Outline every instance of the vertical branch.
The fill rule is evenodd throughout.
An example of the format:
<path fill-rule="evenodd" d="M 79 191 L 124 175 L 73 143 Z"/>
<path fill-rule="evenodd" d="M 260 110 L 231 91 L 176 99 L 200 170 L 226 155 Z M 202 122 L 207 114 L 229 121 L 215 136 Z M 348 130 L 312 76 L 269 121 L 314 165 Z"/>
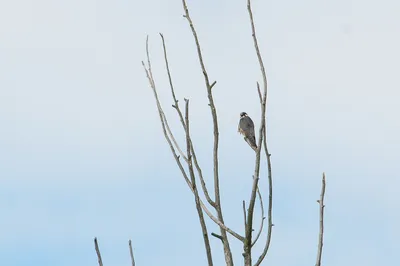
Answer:
<path fill-rule="evenodd" d="M 98 245 L 97 239 L 95 236 L 94 240 L 95 248 L 98 260 L 99 266 L 103 266 L 102 260 L 100 252 Z"/>
<path fill-rule="evenodd" d="M 254 20 L 253 17 L 250 0 L 247 0 L 247 7 L 249 15 L 251 27 L 254 46 L 259 63 L 263 80 L 263 92 L 261 104 L 261 120 L 259 132 L 259 138 L 258 147 L 256 151 L 256 155 L 255 170 L 253 178 L 253 183 L 251 195 L 250 199 L 247 220 L 247 224 L 245 232 L 245 236 L 246 240 L 244 244 L 244 252 L 243 254 L 246 266 L 251 266 L 252 264 L 251 252 L 252 244 L 253 219 L 255 202 L 256 198 L 256 193 L 258 189 L 259 174 L 260 168 L 260 158 L 262 145 L 266 129 L 265 123 L 266 119 L 266 112 L 267 90 L 267 80 L 266 73 L 264 65 L 259 48 L 255 30 Z"/>
<path fill-rule="evenodd" d="M 244 220 L 244 225 L 246 228 L 247 223 L 246 218 L 246 209 L 245 202 L 243 199 L 242 203 L 243 213 L 244 218 L 243 216 Z"/>
<path fill-rule="evenodd" d="M 208 233 L 200 203 L 198 192 L 196 185 L 195 176 L 193 168 L 191 150 L 190 132 L 189 119 L 189 100 L 185 98 L 185 112 L 186 138 L 187 150 L 188 166 L 195 199 L 195 203 L 199 218 L 203 235 L 204 242 L 206 250 L 207 258 L 209 266 L 213 265 L 211 250 Z"/>
<path fill-rule="evenodd" d="M 215 206 L 217 213 L 218 218 L 223 224 L 224 222 L 220 198 L 219 180 L 218 159 L 218 155 L 219 135 L 217 113 L 212 93 L 212 89 L 216 82 L 213 82 L 211 85 L 205 66 L 198 37 L 191 18 L 189 12 L 187 5 L 185 0 L 182 0 L 182 2 L 185 14 L 184 16 L 187 20 L 190 26 L 196 45 L 199 62 L 201 67 L 205 82 L 213 123 L 214 143 L 213 147 L 214 179 Z M 222 241 L 224 248 L 225 260 L 228 266 L 233 265 L 232 255 L 227 235 L 226 230 L 220 227 Z"/>
<path fill-rule="evenodd" d="M 321 264 L 322 253 L 323 245 L 324 224 L 324 212 L 325 204 L 324 206 L 325 186 L 326 184 L 325 179 L 325 173 L 323 173 L 322 180 L 322 184 L 320 198 L 320 199 L 316 201 L 319 203 L 319 232 L 318 249 L 317 253 L 316 266 L 320 266 Z"/>
<path fill-rule="evenodd" d="M 267 158 L 268 172 L 269 194 L 269 198 L 268 205 L 269 203 L 268 212 L 268 226 L 267 239 L 262 253 L 257 261 L 254 266 L 259 266 L 264 259 L 269 249 L 270 244 L 271 242 L 272 232 L 272 228 L 274 225 L 272 222 L 272 212 L 273 200 L 272 202 L 273 196 L 273 187 L 272 178 L 271 159 L 271 155 L 268 151 L 267 144 L 266 136 L 266 132 L 264 130 L 264 150 Z"/>
<path fill-rule="evenodd" d="M 129 241 L 129 249 L 130 253 L 131 261 L 132 266 L 135 266 L 135 262 L 133 252 L 131 241 L 130 239 Z"/>

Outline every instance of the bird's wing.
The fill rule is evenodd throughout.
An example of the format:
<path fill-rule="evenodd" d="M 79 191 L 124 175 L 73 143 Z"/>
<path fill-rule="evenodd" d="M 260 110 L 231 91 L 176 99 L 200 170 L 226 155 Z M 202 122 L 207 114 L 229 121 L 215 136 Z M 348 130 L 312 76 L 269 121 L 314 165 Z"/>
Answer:
<path fill-rule="evenodd" d="M 254 124 L 251 118 L 247 116 L 242 118 L 241 117 L 239 124 L 239 131 L 244 135 L 247 137 L 254 137 L 255 135 L 254 128 Z"/>

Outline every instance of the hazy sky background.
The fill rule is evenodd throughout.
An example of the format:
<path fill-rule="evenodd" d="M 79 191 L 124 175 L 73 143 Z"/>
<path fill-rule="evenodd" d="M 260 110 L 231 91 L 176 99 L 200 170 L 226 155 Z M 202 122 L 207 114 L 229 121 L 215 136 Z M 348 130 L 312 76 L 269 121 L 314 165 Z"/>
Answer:
<path fill-rule="evenodd" d="M 137 265 L 144 266 L 174 265 L 206 265 L 205 253 L 192 197 L 175 164 L 162 134 L 153 97 L 140 62 L 145 58 L 145 38 L 149 34 L 154 73 L 163 105 L 179 140 L 183 141 L 167 83 L 159 32 L 164 33 L 169 51 L 170 64 L 178 98 L 191 98 L 192 129 L 199 159 L 207 179 L 211 181 L 212 128 L 206 93 L 189 25 L 183 17 L 181 1 L 150 0 L 146 1 L 87 1 L 14 0 L 0 2 L 0 261 L 6 266 L 77 266 L 98 265 L 92 239 L 98 237 L 104 265 L 129 266 L 128 239 L 132 239 Z M 253 5 L 259 40 L 269 78 L 268 135 L 274 173 L 274 228 L 272 242 L 266 264 L 283 266 L 315 264 L 318 229 L 318 200 L 322 171 L 327 174 L 325 243 L 323 257 L 324 266 L 376 265 L 398 265 L 400 211 L 399 176 L 400 124 L 399 119 L 400 5 L 399 1 L 340 0 L 334 1 L 255 1 Z M 259 108 L 255 82 L 261 78 L 252 42 L 245 0 L 203 1 L 188 0 L 188 4 L 200 38 L 210 79 L 219 81 L 214 90 L 220 126 L 220 175 L 226 224 L 242 233 L 241 200 L 249 198 L 254 154 L 237 132 L 239 113 L 245 110 L 259 125 Z M 220 241 L 211 237 L 215 265 L 224 265 Z M 241 244 L 231 239 L 236 265 L 242 265 Z M 265 161 L 260 183 L 266 195 Z M 210 232 L 218 229 L 210 222 Z M 260 246 L 254 249 L 257 258 Z"/>

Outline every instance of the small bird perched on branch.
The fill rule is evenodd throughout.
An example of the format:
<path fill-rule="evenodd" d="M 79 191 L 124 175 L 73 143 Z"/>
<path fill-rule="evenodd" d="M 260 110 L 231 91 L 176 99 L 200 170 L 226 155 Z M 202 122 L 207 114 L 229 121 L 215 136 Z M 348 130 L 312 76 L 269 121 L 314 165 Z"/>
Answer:
<path fill-rule="evenodd" d="M 243 135 L 244 135 L 244 139 L 249 145 L 252 149 L 256 151 L 257 147 L 255 136 L 254 128 L 254 124 L 252 120 L 248 115 L 246 112 L 241 112 L 240 115 L 240 119 L 238 127 L 238 132 Z"/>

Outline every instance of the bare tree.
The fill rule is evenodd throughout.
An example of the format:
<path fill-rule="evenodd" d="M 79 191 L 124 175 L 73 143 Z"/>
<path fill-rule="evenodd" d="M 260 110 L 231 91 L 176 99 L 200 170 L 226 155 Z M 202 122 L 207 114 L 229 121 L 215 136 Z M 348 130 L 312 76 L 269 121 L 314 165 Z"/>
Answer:
<path fill-rule="evenodd" d="M 177 113 L 186 137 L 186 153 L 183 152 L 170 127 L 158 96 L 156 83 L 153 76 L 147 38 L 146 44 L 147 64 L 142 63 L 154 95 L 164 136 L 170 147 L 172 153 L 184 179 L 193 193 L 197 211 L 202 230 L 207 257 L 209 265 L 213 265 L 211 250 L 203 212 L 219 226 L 220 234 L 210 234 L 220 239 L 223 245 L 226 264 L 233 265 L 232 254 L 227 233 L 230 234 L 243 243 L 243 254 L 245 265 L 252 265 L 252 259 L 251 250 L 260 237 L 264 224 L 264 207 L 261 193 L 258 187 L 258 183 L 260 176 L 260 165 L 262 146 L 264 149 L 268 164 L 269 195 L 268 208 L 268 235 L 262 252 L 255 265 L 259 265 L 264 259 L 271 241 L 272 227 L 272 176 L 270 155 L 268 151 L 265 131 L 267 95 L 267 77 L 261 54 L 259 49 L 250 1 L 247 4 L 254 46 L 261 70 L 263 93 L 258 85 L 257 87 L 259 93 L 261 110 L 261 118 L 259 132 L 258 148 L 256 150 L 256 157 L 252 189 L 247 210 L 243 201 L 244 223 L 244 235 L 239 234 L 228 227 L 224 221 L 220 197 L 219 176 L 219 159 L 218 155 L 219 141 L 218 114 L 212 91 L 217 81 L 211 81 L 207 72 L 198 35 L 185 0 L 182 3 L 185 17 L 190 27 L 195 42 L 200 68 L 203 76 L 213 123 L 213 151 L 214 199 L 210 197 L 206 184 L 203 177 L 202 170 L 196 157 L 196 152 L 191 138 L 189 122 L 189 100 L 185 99 L 184 116 L 175 93 L 168 61 L 167 50 L 164 37 L 161 33 L 164 53 L 164 57 L 173 103 L 173 107 Z M 254 208 L 257 194 L 260 201 L 261 211 L 261 226 L 254 240 L 252 236 L 253 232 Z M 204 203 L 199 195 L 199 190 L 196 185 L 196 173 L 201 185 L 201 190 L 208 202 Z M 217 215 L 213 215 L 209 208 L 214 208 Z"/>
<path fill-rule="evenodd" d="M 258 266 L 265 260 L 271 241 L 273 224 L 272 219 L 273 193 L 271 158 L 268 148 L 266 135 L 266 116 L 268 88 L 266 71 L 258 43 L 252 9 L 250 0 L 247 0 L 247 9 L 249 17 L 252 38 L 256 56 L 259 64 L 262 79 L 261 84 L 256 81 L 256 90 L 259 96 L 261 116 L 258 142 L 255 151 L 256 155 L 252 183 L 251 195 L 246 210 L 246 202 L 243 201 L 243 211 L 244 229 L 242 234 L 231 229 L 224 221 L 221 200 L 219 180 L 219 128 L 216 104 L 213 97 L 213 89 L 217 82 L 209 78 L 196 29 L 190 14 L 186 1 L 182 0 L 184 16 L 188 23 L 195 42 L 199 64 L 203 77 L 212 119 L 213 139 L 213 180 L 214 198 L 210 195 L 204 178 L 202 169 L 197 159 L 195 146 L 191 136 L 190 125 L 189 99 L 184 99 L 185 106 L 182 110 L 176 95 L 169 63 L 165 37 L 160 33 L 162 44 L 166 71 L 173 103 L 171 107 L 175 109 L 185 136 L 183 144 L 178 141 L 172 131 L 158 95 L 156 83 L 153 75 L 149 49 L 149 38 L 146 39 L 146 63 L 141 61 L 154 96 L 163 133 L 182 176 L 193 194 L 196 209 L 202 232 L 208 265 L 213 266 L 212 250 L 210 246 L 209 233 L 205 220 L 204 212 L 219 228 L 219 234 L 212 232 L 211 235 L 221 240 L 224 252 L 225 261 L 227 266 L 233 266 L 234 262 L 228 236 L 229 234 L 244 245 L 242 254 L 245 266 Z M 252 248 L 259 240 L 265 225 L 264 220 L 266 219 L 262 194 L 258 185 L 260 177 L 260 163 L 263 152 L 267 162 L 268 191 L 267 230 L 267 235 L 263 245 L 262 252 L 256 258 L 252 252 Z M 324 197 L 325 193 L 325 174 L 323 174 L 321 195 L 318 201 L 320 205 L 320 227 L 317 259 L 316 266 L 321 266 L 323 238 Z M 261 217 L 260 226 L 257 233 L 253 237 L 255 213 L 255 205 L 258 197 Z M 101 257 L 96 238 L 95 239 L 95 247 L 99 262 L 99 266 L 102 266 Z M 131 241 L 129 241 L 129 247 L 132 265 L 135 266 Z M 201 185 L 199 190 L 197 185 L 199 181 Z M 203 195 L 206 201 L 202 200 Z"/>

